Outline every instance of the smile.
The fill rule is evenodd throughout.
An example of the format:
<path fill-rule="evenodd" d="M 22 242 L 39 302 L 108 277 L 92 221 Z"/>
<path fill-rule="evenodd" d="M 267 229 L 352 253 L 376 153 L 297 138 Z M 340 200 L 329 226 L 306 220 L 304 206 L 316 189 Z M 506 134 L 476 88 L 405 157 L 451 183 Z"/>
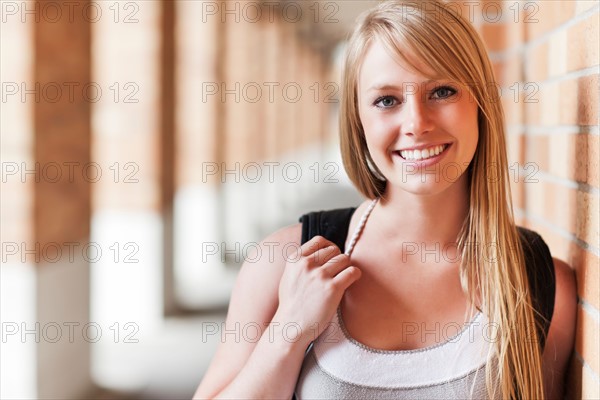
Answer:
<path fill-rule="evenodd" d="M 402 150 L 396 152 L 404 159 L 409 161 L 418 160 L 425 160 L 436 156 L 444 152 L 449 146 L 447 143 L 442 145 L 437 145 L 422 149 L 408 150 Z"/>

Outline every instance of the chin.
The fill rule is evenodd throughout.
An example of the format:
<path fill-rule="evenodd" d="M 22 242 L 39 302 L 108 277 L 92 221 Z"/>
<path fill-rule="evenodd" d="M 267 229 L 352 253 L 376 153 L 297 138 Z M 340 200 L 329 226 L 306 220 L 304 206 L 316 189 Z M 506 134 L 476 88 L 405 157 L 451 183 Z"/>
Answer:
<path fill-rule="evenodd" d="M 444 179 L 440 176 L 435 174 L 428 174 L 426 175 L 414 176 L 397 181 L 391 182 L 394 187 L 406 192 L 417 195 L 428 196 L 432 196 L 439 195 L 443 193 L 454 185 L 458 184 L 461 179 L 451 181 Z"/>
<path fill-rule="evenodd" d="M 401 189 L 407 192 L 415 195 L 426 196 L 434 196 L 439 195 L 446 191 L 449 188 L 446 186 L 442 187 L 439 185 L 435 186 L 423 185 L 412 185 L 408 186 L 403 186 Z"/>

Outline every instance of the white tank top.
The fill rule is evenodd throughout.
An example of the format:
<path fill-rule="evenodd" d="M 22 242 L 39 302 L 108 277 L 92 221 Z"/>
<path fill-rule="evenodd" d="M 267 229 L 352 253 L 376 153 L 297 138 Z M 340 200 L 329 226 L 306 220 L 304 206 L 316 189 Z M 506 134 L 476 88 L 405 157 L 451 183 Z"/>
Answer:
<path fill-rule="evenodd" d="M 462 328 L 457 324 L 441 330 L 442 339 L 440 344 L 415 350 L 383 350 L 371 348 L 353 339 L 344 326 L 339 306 L 327 329 L 312 343 L 306 353 L 295 391 L 296 399 L 480 399 L 487 398 L 485 379 L 488 351 L 493 339 L 494 330 L 490 327 L 484 314 L 478 312 L 473 319 Z M 376 203 L 376 199 L 364 213 L 350 241 L 346 254 L 350 255 L 371 211 Z"/>

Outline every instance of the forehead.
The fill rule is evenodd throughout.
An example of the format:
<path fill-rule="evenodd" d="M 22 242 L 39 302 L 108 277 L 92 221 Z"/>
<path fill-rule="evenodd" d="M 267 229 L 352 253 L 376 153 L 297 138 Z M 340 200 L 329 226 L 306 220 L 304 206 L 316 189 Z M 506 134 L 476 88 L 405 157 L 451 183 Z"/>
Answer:
<path fill-rule="evenodd" d="M 430 67 L 407 50 L 402 53 L 408 59 L 412 66 L 402 61 L 399 55 L 393 54 L 390 49 L 383 44 L 380 40 L 374 40 L 367 49 L 359 69 L 358 80 L 358 89 L 365 90 L 374 86 L 379 86 L 406 83 L 407 82 L 419 82 L 429 80 L 433 78 L 439 78 L 438 74 Z"/>

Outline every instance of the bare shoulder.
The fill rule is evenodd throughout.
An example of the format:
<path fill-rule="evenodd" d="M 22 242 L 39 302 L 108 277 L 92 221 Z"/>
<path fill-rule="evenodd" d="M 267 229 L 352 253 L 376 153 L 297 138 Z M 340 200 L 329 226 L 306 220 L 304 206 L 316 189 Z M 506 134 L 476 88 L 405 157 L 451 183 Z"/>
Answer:
<path fill-rule="evenodd" d="M 232 297 L 232 302 L 236 297 L 243 296 L 250 296 L 249 300 L 255 300 L 260 301 L 260 294 L 257 290 L 259 287 L 263 289 L 270 289 L 266 294 L 273 296 L 270 292 L 278 287 L 285 265 L 288 259 L 293 259 L 301 244 L 301 239 L 302 225 L 298 223 L 283 228 L 273 233 L 262 240 L 254 253 L 248 255 L 240 271 Z M 245 293 L 248 289 L 254 294 Z"/>
<path fill-rule="evenodd" d="M 574 331 L 575 323 L 574 325 L 577 303 L 577 287 L 575 273 L 573 269 L 565 262 L 559 259 L 553 258 L 556 281 L 556 286 L 555 303 L 553 317 L 551 323 L 550 329 L 560 330 L 565 333 Z"/>
<path fill-rule="evenodd" d="M 576 291 L 577 293 L 575 272 L 567 263 L 559 259 L 553 258 L 556 278 L 556 289 L 555 312 L 557 306 L 562 311 L 573 311 L 576 305 Z"/>
<path fill-rule="evenodd" d="M 575 274 L 572 268 L 565 262 L 555 258 L 554 263 L 556 283 L 555 305 L 543 356 L 545 389 L 549 399 L 562 398 L 564 387 L 564 381 L 574 343 L 575 333 L 577 305 L 577 291 Z"/>
<path fill-rule="evenodd" d="M 255 331 L 256 327 L 266 328 L 276 312 L 278 305 L 278 294 L 279 284 L 288 258 L 294 257 L 300 246 L 302 224 L 294 224 L 278 230 L 261 241 L 255 249 L 246 255 L 246 259 L 240 270 L 235 284 L 230 302 L 225 325 L 227 335 L 222 335 L 215 355 L 196 393 L 197 398 L 210 398 L 220 391 L 231 382 L 243 367 L 253 351 L 257 341 L 253 338 L 247 341 L 245 333 L 250 326 Z"/>

